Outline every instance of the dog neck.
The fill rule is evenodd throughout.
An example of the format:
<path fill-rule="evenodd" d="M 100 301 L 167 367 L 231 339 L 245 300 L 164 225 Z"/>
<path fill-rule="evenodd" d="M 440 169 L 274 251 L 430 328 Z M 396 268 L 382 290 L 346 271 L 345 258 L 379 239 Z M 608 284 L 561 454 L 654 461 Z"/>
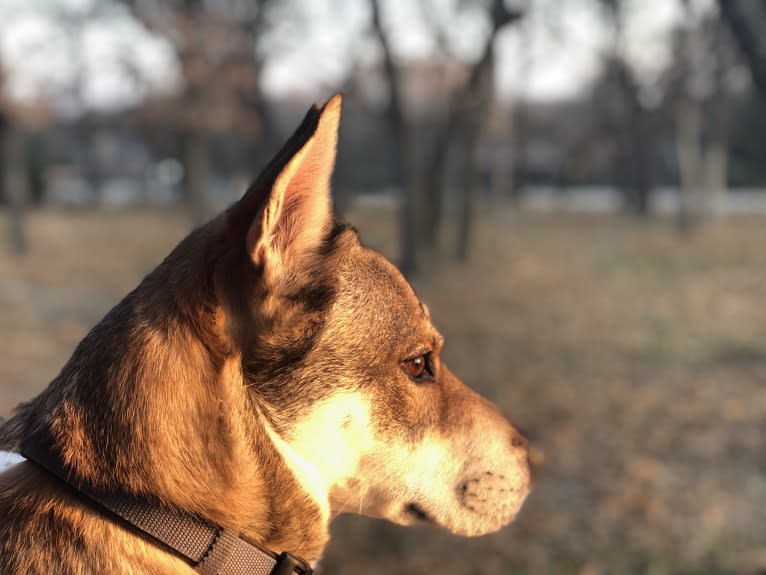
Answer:
<path fill-rule="evenodd" d="M 129 494 L 148 496 L 161 503 L 199 515 L 275 551 L 288 551 L 315 563 L 328 540 L 328 492 L 317 471 L 290 450 L 264 416 L 257 395 L 244 384 L 240 356 L 221 338 L 222 310 L 204 292 L 178 295 L 177 290 L 205 284 L 200 278 L 180 278 L 169 274 L 167 268 L 179 269 L 172 256 L 106 316 L 81 343 L 59 376 L 34 402 L 26 405 L 17 415 L 23 419 L 23 436 L 29 440 L 49 432 L 63 464 L 79 477 L 98 488 L 122 490 Z M 201 333 L 200 326 L 218 326 L 221 331 Z M 180 307 L 179 302 L 195 302 L 194 309 Z"/>

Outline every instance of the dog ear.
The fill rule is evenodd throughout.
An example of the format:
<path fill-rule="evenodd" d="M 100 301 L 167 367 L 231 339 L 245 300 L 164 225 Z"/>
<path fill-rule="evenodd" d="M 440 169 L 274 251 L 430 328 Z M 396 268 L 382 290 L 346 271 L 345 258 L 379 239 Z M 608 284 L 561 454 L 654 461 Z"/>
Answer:
<path fill-rule="evenodd" d="M 256 266 L 263 267 L 270 276 L 279 275 L 292 266 L 296 260 L 320 247 L 329 230 L 332 220 L 330 181 L 334 166 L 342 99 L 340 95 L 335 95 L 320 109 L 315 106 L 309 111 L 302 124 L 266 170 L 267 182 L 271 182 L 257 215 L 250 222 L 246 238 L 247 251 Z"/>

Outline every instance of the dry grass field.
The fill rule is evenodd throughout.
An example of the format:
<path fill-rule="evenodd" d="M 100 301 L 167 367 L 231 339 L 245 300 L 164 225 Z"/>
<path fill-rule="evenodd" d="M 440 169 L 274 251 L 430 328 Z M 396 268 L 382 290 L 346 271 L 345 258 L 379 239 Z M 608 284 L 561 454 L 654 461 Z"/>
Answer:
<path fill-rule="evenodd" d="M 462 266 L 446 261 L 424 261 L 424 272 L 415 284 L 447 339 L 445 355 L 455 373 L 498 403 L 530 436 L 534 445 L 535 489 L 516 524 L 495 535 L 467 540 L 427 529 L 405 529 L 366 519 L 345 516 L 337 520 L 323 566 L 326 574 L 402 574 L 613 573 L 753 574 L 766 572 L 766 221 L 743 219 L 711 225 L 689 240 L 679 240 L 668 221 L 638 222 L 621 218 L 522 214 L 500 210 L 481 225 L 472 264 Z M 189 231 L 182 212 L 41 212 L 30 219 L 32 251 L 24 260 L 7 255 L 5 220 L 0 220 L 0 416 L 7 416 L 15 404 L 35 394 L 53 377 L 84 333 Z M 391 254 L 395 235 L 392 220 L 378 208 L 359 208 L 349 216 L 369 243 Z"/>

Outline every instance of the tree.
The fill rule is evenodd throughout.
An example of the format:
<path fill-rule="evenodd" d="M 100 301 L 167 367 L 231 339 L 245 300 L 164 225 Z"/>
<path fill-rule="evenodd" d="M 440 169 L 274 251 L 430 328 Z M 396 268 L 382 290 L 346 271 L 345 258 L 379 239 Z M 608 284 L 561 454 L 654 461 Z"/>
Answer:
<path fill-rule="evenodd" d="M 29 245 L 26 223 L 26 217 L 29 201 L 29 166 L 25 128 L 36 126 L 48 118 L 47 110 L 38 103 L 31 103 L 27 105 L 17 105 L 3 96 L 3 71 L 0 67 L 0 197 L 7 202 L 10 219 L 10 246 L 14 254 L 21 256 L 28 251 Z"/>
<path fill-rule="evenodd" d="M 260 74 L 263 67 L 263 57 L 256 48 L 255 37 L 262 33 L 267 21 L 266 12 L 270 0 L 244 3 L 231 0 L 211 4 L 200 0 L 183 0 L 172 2 L 160 2 L 156 0 L 133 0 L 128 2 L 138 17 L 151 28 L 172 41 L 179 60 L 182 80 L 181 94 L 152 99 L 143 106 L 142 113 L 147 124 L 166 127 L 181 134 L 185 169 L 185 185 L 190 211 L 194 225 L 202 224 L 209 216 L 208 193 L 211 169 L 210 150 L 213 136 L 224 133 L 252 143 L 257 134 L 272 136 L 264 99 L 260 90 Z"/>
<path fill-rule="evenodd" d="M 13 252 L 18 255 L 25 254 L 28 245 L 25 227 L 25 201 L 26 197 L 24 183 L 19 177 L 19 171 L 16 163 L 19 159 L 19 136 L 15 133 L 10 120 L 9 104 L 4 100 L 2 92 L 4 74 L 0 67 L 0 198 L 4 199 L 8 205 L 10 221 L 9 230 L 10 234 L 9 243 Z"/>
<path fill-rule="evenodd" d="M 727 73 L 733 60 L 732 38 L 719 16 L 711 21 L 712 30 L 709 35 L 711 39 L 708 50 L 712 64 L 712 92 L 707 103 L 707 110 L 705 115 L 708 124 L 704 166 L 704 178 L 708 212 L 714 218 L 720 218 L 723 214 L 724 201 L 728 186 L 730 92 L 727 79 Z"/>
<path fill-rule="evenodd" d="M 397 159 L 402 186 L 402 194 L 399 219 L 400 243 L 399 267 L 404 275 L 408 277 L 414 275 L 417 269 L 417 242 L 416 231 L 419 224 L 418 209 L 420 205 L 421 188 L 416 161 L 416 148 L 412 131 L 406 119 L 402 99 L 401 77 L 394 60 L 391 46 L 383 26 L 379 0 L 370 0 L 373 30 L 382 49 L 384 71 L 387 79 L 388 95 L 387 115 L 393 130 L 398 150 Z"/>
<path fill-rule="evenodd" d="M 679 169 L 680 189 L 678 216 L 678 227 L 682 235 L 689 235 L 699 215 L 699 193 L 701 189 L 702 161 L 701 139 L 702 133 L 702 123 L 701 106 L 695 88 L 695 77 L 704 54 L 701 40 L 694 27 L 694 16 L 690 1 L 681 0 L 685 13 L 684 24 L 680 29 L 678 52 L 680 56 L 680 68 L 681 74 L 679 95 L 676 105 L 676 143 Z"/>
<path fill-rule="evenodd" d="M 436 248 L 443 217 L 444 194 L 447 187 L 448 176 L 447 169 L 449 155 L 462 136 L 466 170 L 460 197 L 460 215 L 457 248 L 458 259 L 467 259 L 471 225 L 473 218 L 473 192 L 478 175 L 476 168 L 475 153 L 479 137 L 480 125 L 488 109 L 494 87 L 493 76 L 495 40 L 499 32 L 507 25 L 521 19 L 523 12 L 519 7 L 509 8 L 503 0 L 492 0 L 486 9 L 490 29 L 483 41 L 479 58 L 467 66 L 467 80 L 450 94 L 446 114 L 435 131 L 431 153 L 425 176 L 426 196 L 428 207 L 424 224 L 426 246 L 431 249 Z M 431 18 L 427 18 L 439 52 L 449 52 L 449 42 L 444 25 Z M 424 14 L 430 13 L 430 7 L 421 4 Z"/>
<path fill-rule="evenodd" d="M 493 0 L 490 11 L 491 28 L 486 38 L 480 58 L 472 67 L 469 80 L 459 95 L 460 104 L 453 111 L 448 122 L 464 122 L 466 126 L 466 138 L 464 144 L 466 159 L 466 170 L 459 207 L 459 215 L 456 254 L 459 261 L 466 261 L 469 256 L 470 244 L 475 207 L 475 192 L 478 182 L 478 171 L 476 161 L 476 150 L 481 124 L 488 109 L 494 87 L 493 76 L 495 49 L 495 40 L 499 31 L 507 25 L 520 19 L 524 13 L 520 10 L 509 10 L 503 0 Z M 431 233 L 435 235 L 438 231 L 438 221 L 435 221 L 435 229 Z M 432 190 L 433 194 L 443 193 L 443 187 L 438 190 Z M 443 175 L 444 165 L 437 167 Z M 453 120 L 451 116 L 457 116 L 457 120 Z"/>
<path fill-rule="evenodd" d="M 766 41 L 763 37 L 762 31 L 766 25 L 766 2 L 762 0 L 717 0 L 722 19 L 728 26 L 747 62 L 755 85 L 762 97 L 766 98 Z"/>
<path fill-rule="evenodd" d="M 727 187 L 729 90 L 726 73 L 731 66 L 732 44 L 719 14 L 695 10 L 692 1 L 680 0 L 685 16 L 677 28 L 674 39 L 674 58 L 666 74 L 668 80 L 664 87 L 665 99 L 671 111 L 674 126 L 679 185 L 678 230 L 685 236 L 706 216 L 719 217 L 722 213 L 724 195 Z"/>
<path fill-rule="evenodd" d="M 445 84 L 443 88 L 449 91 L 445 115 L 435 121 L 429 154 L 423 159 L 416 152 L 414 128 L 407 120 L 402 99 L 403 81 L 400 72 L 394 62 L 391 46 L 381 21 L 380 0 L 371 0 L 373 28 L 383 50 L 383 65 L 389 90 L 389 117 L 395 132 L 400 154 L 400 164 L 404 182 L 404 195 L 400 215 L 401 259 L 400 264 L 409 273 L 414 273 L 418 248 L 424 246 L 435 251 L 443 216 L 449 154 L 459 143 L 464 155 L 465 173 L 460 191 L 457 254 L 460 259 L 467 259 L 475 199 L 473 191 L 477 184 L 478 172 L 475 160 L 476 149 L 482 122 L 493 94 L 494 44 L 499 31 L 522 16 L 522 10 L 508 8 L 504 0 L 492 0 L 482 5 L 489 20 L 490 28 L 483 41 L 480 56 L 475 62 L 466 65 L 466 81 L 456 87 Z M 422 14 L 429 27 L 439 53 L 448 51 L 449 42 L 444 24 L 429 17 L 429 7 L 421 4 Z M 452 16 L 458 21 L 465 6 L 458 2 L 458 12 Z"/>
<path fill-rule="evenodd" d="M 620 151 L 617 155 L 617 160 L 621 165 L 615 168 L 615 174 L 626 174 L 624 183 L 627 208 L 642 217 L 648 215 L 650 186 L 647 141 L 647 115 L 639 96 L 639 86 L 635 73 L 625 52 L 624 44 L 625 40 L 624 36 L 626 4 L 625 0 L 598 0 L 604 8 L 607 19 L 612 29 L 612 43 L 606 64 L 612 68 L 612 75 L 621 95 L 623 115 L 618 144 Z"/>

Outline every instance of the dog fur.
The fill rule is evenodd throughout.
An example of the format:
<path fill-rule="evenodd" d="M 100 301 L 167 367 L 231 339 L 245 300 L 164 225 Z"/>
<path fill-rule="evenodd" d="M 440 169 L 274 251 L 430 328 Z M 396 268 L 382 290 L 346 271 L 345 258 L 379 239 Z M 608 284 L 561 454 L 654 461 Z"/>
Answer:
<path fill-rule="evenodd" d="M 118 488 L 207 518 L 277 552 L 286 550 L 316 562 L 328 540 L 328 524 L 339 512 L 357 512 L 405 524 L 429 522 L 463 535 L 483 534 L 500 528 L 515 516 L 530 488 L 525 440 L 491 404 L 462 384 L 438 358 L 443 339 L 430 322 L 429 312 L 393 265 L 361 244 L 354 229 L 332 217 L 329 184 L 334 164 L 341 100 L 337 95 L 321 108 L 313 106 L 293 136 L 238 203 L 187 238 L 83 339 L 62 371 L 39 396 L 18 407 L 13 417 L 0 427 L 0 448 L 17 449 L 20 442 L 52 435 L 56 452 L 75 476 L 106 490 Z M 189 564 L 119 524 L 36 465 L 24 461 L 0 476 L 0 574 L 59 573 L 169 574 L 194 573 Z"/>

